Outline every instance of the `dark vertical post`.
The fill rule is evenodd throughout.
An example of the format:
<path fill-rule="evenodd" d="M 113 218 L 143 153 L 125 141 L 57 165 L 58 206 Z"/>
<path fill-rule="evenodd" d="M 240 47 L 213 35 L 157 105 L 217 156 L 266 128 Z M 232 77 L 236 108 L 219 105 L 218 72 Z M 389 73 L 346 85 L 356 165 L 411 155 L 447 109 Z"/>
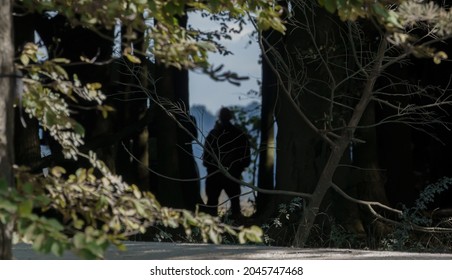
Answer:
<path fill-rule="evenodd" d="M 9 187 L 13 185 L 13 178 L 12 165 L 14 161 L 13 156 L 13 147 L 14 113 L 13 109 L 14 85 L 15 81 L 14 74 L 14 64 L 13 60 L 14 56 L 12 13 L 12 0 L 0 0 L 0 76 L 0 166 L 0 179 L 5 181 Z M 4 223 L 0 223 L 0 259 L 12 259 L 12 240 L 13 224 L 11 220 Z"/>

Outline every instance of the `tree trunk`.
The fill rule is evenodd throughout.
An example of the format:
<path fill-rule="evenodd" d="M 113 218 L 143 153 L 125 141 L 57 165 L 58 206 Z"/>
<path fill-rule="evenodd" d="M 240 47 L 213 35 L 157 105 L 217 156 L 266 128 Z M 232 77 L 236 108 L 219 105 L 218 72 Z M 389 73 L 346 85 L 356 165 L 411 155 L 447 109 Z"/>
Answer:
<path fill-rule="evenodd" d="M 177 180 L 181 177 L 178 146 L 178 128 L 176 122 L 169 116 L 167 111 L 157 107 L 157 114 L 155 123 L 157 127 L 157 156 L 158 172 L 164 176 L 159 176 L 157 185 L 156 196 L 160 203 L 165 206 L 180 208 L 184 207 L 183 193 L 181 186 Z M 158 75 L 160 78 L 157 84 L 157 96 L 171 102 L 176 102 L 176 97 L 175 86 L 178 82 L 174 72 L 177 69 L 167 68 L 162 65 L 160 65 Z"/>
<path fill-rule="evenodd" d="M 121 94 L 120 100 L 115 100 L 114 105 L 116 109 L 116 120 L 117 118 L 116 130 L 121 131 L 126 127 L 136 123 L 151 112 L 148 112 L 147 95 L 140 88 L 138 93 L 134 85 L 139 84 L 147 89 L 148 82 L 147 77 L 149 68 L 148 64 L 142 67 L 135 67 L 131 62 L 121 60 L 114 64 L 118 67 L 117 72 L 113 73 L 121 82 L 116 87 L 115 91 Z M 135 184 L 143 191 L 150 191 L 149 162 L 149 148 L 148 144 L 149 140 L 148 126 L 138 128 L 133 134 L 122 139 L 116 149 L 116 160 L 115 165 L 117 173 L 121 175 L 127 182 Z M 141 46 L 135 46 L 138 50 Z M 147 60 L 143 56 L 142 60 Z M 123 146 L 127 147 L 127 151 Z"/>
<path fill-rule="evenodd" d="M 28 116 L 22 115 L 16 111 L 15 114 L 15 130 L 14 128 L 15 136 L 15 163 L 18 165 L 25 165 L 32 170 L 36 170 L 36 165 L 40 163 L 41 157 L 40 145 L 39 132 L 39 124 L 37 119 L 29 119 Z M 24 127 L 23 121 L 27 125 Z"/>
<path fill-rule="evenodd" d="M 183 209 L 195 210 L 197 204 L 202 203 L 200 192 L 200 187 L 199 174 L 193 154 L 192 142 L 197 138 L 197 128 L 193 118 L 190 115 L 189 109 L 190 105 L 189 100 L 189 75 L 188 70 L 184 69 L 180 70 L 171 67 L 170 75 L 173 77 L 175 85 L 174 89 L 175 93 L 175 100 L 184 110 L 185 114 L 178 117 L 178 121 L 182 127 L 177 126 L 177 147 L 174 148 L 178 153 L 178 162 L 180 175 L 180 179 L 184 179 L 186 181 L 179 181 L 179 184 L 182 191 L 183 203 Z M 181 24 L 186 27 L 186 17 Z M 189 134 L 186 130 L 190 132 Z"/>
<path fill-rule="evenodd" d="M 40 172 L 41 170 L 37 167 L 40 163 L 41 159 L 39 132 L 39 122 L 34 118 L 29 118 L 28 113 L 26 115 L 21 105 L 15 108 L 14 139 L 15 137 L 14 146 L 14 157 L 16 165 L 25 165 L 33 171 Z M 27 42 L 34 42 L 34 35 L 36 24 L 37 14 L 30 14 L 28 15 L 17 16 L 13 18 L 14 30 L 14 44 L 18 50 Z M 22 87 L 20 85 L 17 90 Z"/>
<path fill-rule="evenodd" d="M 13 176 L 12 165 L 14 161 L 13 141 L 14 119 L 13 103 L 15 86 L 15 75 L 14 60 L 12 5 L 12 1 L 8 0 L 0 0 L 0 91 L 0 179 L 5 181 L 7 185 L 12 187 L 14 183 Z M 0 223 L 0 259 L 12 259 L 12 236 L 14 224 L 12 220 L 5 223 Z"/>
<path fill-rule="evenodd" d="M 323 170 L 312 196 L 305 209 L 293 243 L 294 247 L 303 247 L 305 246 L 326 193 L 333 183 L 333 177 L 343 155 L 354 136 L 356 129 L 362 118 L 371 100 L 376 80 L 380 76 L 382 63 L 387 46 L 386 40 L 382 39 L 375 57 L 372 68 L 367 79 L 358 103 L 354 108 L 353 113 L 349 120 L 340 137 L 332 148 L 329 159 Z"/>
<path fill-rule="evenodd" d="M 267 56 L 270 62 L 263 58 L 262 61 L 262 105 L 261 109 L 260 140 L 259 156 L 258 177 L 258 186 L 263 189 L 274 189 L 274 170 L 276 146 L 274 132 L 274 113 L 276 102 L 276 97 L 278 93 L 278 82 L 275 74 L 269 64 L 276 65 L 275 51 L 282 42 L 282 34 L 273 30 L 263 32 L 263 56 Z M 258 193 L 256 200 L 256 215 L 264 219 L 273 213 L 274 208 L 271 204 L 271 196 L 267 194 Z"/>
<path fill-rule="evenodd" d="M 357 144 L 354 149 L 354 156 L 353 163 L 357 168 L 352 169 L 352 176 L 356 183 L 355 187 L 356 191 L 355 197 L 363 200 L 380 202 L 385 205 L 390 205 L 386 194 L 384 172 L 381 168 L 379 162 L 377 139 L 377 128 L 373 126 L 376 122 L 375 111 L 375 103 L 371 102 L 368 106 L 361 120 L 360 125 L 370 127 L 361 129 L 357 133 L 357 138 L 364 140 L 365 144 Z M 387 228 L 383 223 L 376 221 L 374 217 L 366 210 L 362 211 L 363 223 L 367 232 L 374 237 L 378 239 L 382 237 L 386 234 Z"/>
<path fill-rule="evenodd" d="M 282 78 L 286 92 L 279 91 L 275 114 L 278 128 L 277 141 L 276 176 L 276 189 L 287 190 L 308 193 L 312 193 L 315 189 L 328 156 L 329 150 L 328 146 L 301 116 L 297 110 L 302 111 L 314 126 L 321 127 L 327 122 L 325 116 L 329 115 L 329 104 L 328 100 L 330 91 L 326 83 L 318 83 L 328 77 L 327 69 L 320 62 L 309 58 L 307 51 L 314 49 L 313 39 L 320 45 L 328 45 L 335 37 L 334 23 L 330 20 L 331 15 L 321 9 L 310 7 L 314 4 L 297 4 L 293 9 L 293 13 L 296 17 L 294 25 L 288 24 L 290 29 L 286 33 L 284 51 L 279 54 L 284 61 L 278 72 Z M 319 33 L 310 34 L 308 30 L 296 26 L 297 22 L 302 22 L 307 25 L 312 24 Z M 293 198 L 280 195 L 277 199 L 277 205 L 282 203 L 286 204 Z M 313 19 L 313 22 L 307 22 L 306 18 Z M 313 15 L 311 9 L 315 9 L 315 18 Z M 289 239 L 293 239 L 292 232 Z M 301 217 L 293 217 L 298 220 Z"/>
<path fill-rule="evenodd" d="M 325 196 L 331 185 L 334 174 L 341 160 L 343 154 L 347 147 L 349 142 L 344 139 L 341 140 L 333 150 L 332 150 L 326 166 L 325 166 L 313 193 L 310 201 L 306 204 L 300 224 L 296 233 L 293 245 L 295 247 L 304 247 L 308 239 L 318 213 L 324 200 Z"/>
<path fill-rule="evenodd" d="M 160 64 L 158 76 L 161 77 L 157 85 L 157 95 L 176 104 L 181 109 L 179 113 L 173 115 L 176 119 L 169 117 L 168 112 L 158 109 L 158 120 L 156 121 L 158 137 L 157 138 L 157 158 L 160 173 L 170 178 L 159 177 L 158 182 L 157 198 L 163 205 L 186 209 L 195 210 L 197 204 L 202 202 L 200 191 L 200 183 L 198 179 L 199 175 L 193 155 L 192 143 L 193 139 L 186 130 L 196 137 L 197 133 L 197 128 L 189 114 L 189 79 L 188 70 L 184 69 L 180 70 L 173 67 L 166 68 Z M 178 17 L 179 23 L 182 27 L 187 27 L 187 15 Z"/>

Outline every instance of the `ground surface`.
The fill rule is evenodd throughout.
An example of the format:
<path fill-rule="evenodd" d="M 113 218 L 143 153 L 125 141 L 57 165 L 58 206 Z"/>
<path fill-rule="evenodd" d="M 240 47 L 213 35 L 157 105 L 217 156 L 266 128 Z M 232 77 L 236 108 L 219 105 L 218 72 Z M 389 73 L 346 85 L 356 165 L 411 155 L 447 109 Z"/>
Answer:
<path fill-rule="evenodd" d="M 357 250 L 335 249 L 301 249 L 280 247 L 224 245 L 200 244 L 164 243 L 148 242 L 125 242 L 128 250 L 124 252 L 120 252 L 112 248 L 106 253 L 106 259 L 136 260 L 175 259 L 215 260 L 216 259 L 252 259 L 256 260 L 275 259 L 281 260 L 288 259 L 296 260 L 297 259 L 329 259 L 338 260 L 343 259 L 347 260 L 354 259 L 416 259 L 420 260 L 437 259 L 441 259 L 452 260 L 452 254 L 413 253 L 409 252 L 400 252 Z M 16 244 L 13 249 L 14 258 L 19 260 L 52 259 L 59 259 L 51 255 L 44 255 L 34 252 L 29 244 Z M 63 256 L 63 259 L 78 259 L 73 254 L 68 253 Z"/>

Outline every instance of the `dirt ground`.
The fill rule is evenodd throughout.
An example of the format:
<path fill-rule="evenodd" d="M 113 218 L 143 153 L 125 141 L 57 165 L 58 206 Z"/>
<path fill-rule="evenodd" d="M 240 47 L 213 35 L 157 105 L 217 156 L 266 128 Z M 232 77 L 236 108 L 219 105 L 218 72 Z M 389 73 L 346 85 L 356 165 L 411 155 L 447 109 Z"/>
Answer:
<path fill-rule="evenodd" d="M 169 260 L 173 259 L 198 260 L 209 260 L 228 259 L 235 260 L 240 259 L 267 260 L 305 260 L 309 259 L 342 260 L 365 260 L 398 259 L 409 260 L 413 259 L 420 260 L 452 260 L 452 254 L 400 252 L 388 251 L 355 250 L 339 249 L 295 248 L 239 245 L 188 244 L 182 243 L 131 242 L 126 242 L 127 251 L 121 252 L 111 247 L 107 252 L 105 258 L 113 260 Z M 59 259 L 52 255 L 45 255 L 34 252 L 29 244 L 22 244 L 14 245 L 13 250 L 14 258 L 20 260 L 36 260 Z M 78 259 L 76 256 L 68 252 L 61 259 Z"/>

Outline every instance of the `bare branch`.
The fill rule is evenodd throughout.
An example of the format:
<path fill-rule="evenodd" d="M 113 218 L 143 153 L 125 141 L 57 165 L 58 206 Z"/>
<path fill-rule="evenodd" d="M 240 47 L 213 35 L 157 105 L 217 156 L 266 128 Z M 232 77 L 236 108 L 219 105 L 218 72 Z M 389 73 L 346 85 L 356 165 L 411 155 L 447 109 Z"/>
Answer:
<path fill-rule="evenodd" d="M 406 226 L 407 224 L 387 218 L 382 216 L 382 215 L 375 211 L 374 207 L 376 206 L 396 214 L 400 217 L 404 214 L 401 210 L 395 209 L 385 205 L 378 202 L 370 201 L 366 201 L 354 198 L 345 193 L 340 187 L 333 183 L 332 182 L 331 186 L 334 190 L 344 198 L 352 202 L 362 205 L 366 206 L 373 215 L 380 220 L 392 224 L 400 226 Z M 411 223 L 408 224 L 412 230 L 421 232 L 434 233 L 452 233 L 452 228 L 431 227 L 427 227 L 421 226 Z"/>

